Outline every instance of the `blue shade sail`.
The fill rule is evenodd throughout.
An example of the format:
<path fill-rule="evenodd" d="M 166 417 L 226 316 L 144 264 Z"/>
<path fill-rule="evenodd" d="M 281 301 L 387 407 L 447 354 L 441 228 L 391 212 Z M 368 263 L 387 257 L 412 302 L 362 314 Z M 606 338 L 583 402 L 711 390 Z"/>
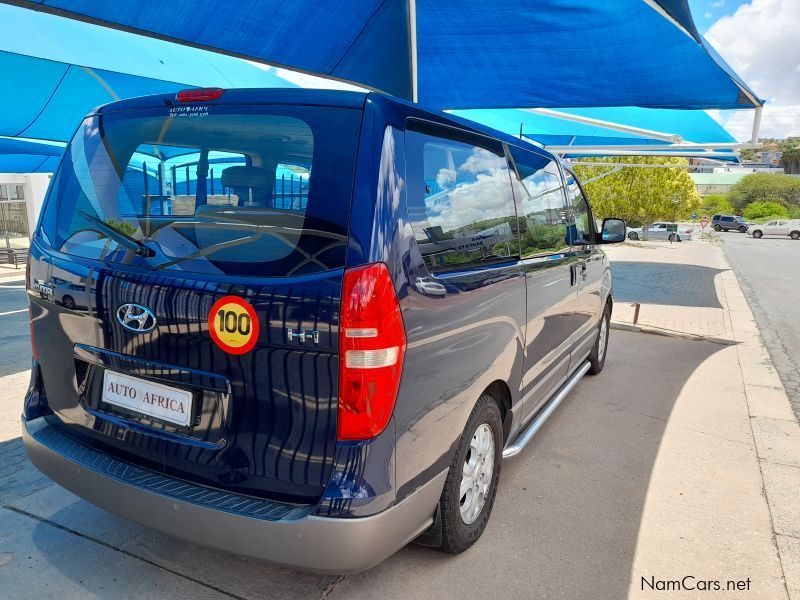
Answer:
<path fill-rule="evenodd" d="M 16 7 L 0 4 L 0 21 L 3 25 L 3 34 L 0 38 L 0 70 L 2 74 L 3 94 L 0 104 L 0 135 L 63 141 L 70 139 L 82 118 L 97 106 L 123 98 L 176 91 L 188 87 L 295 87 L 274 72 L 240 59 L 168 43 Z"/>
<path fill-rule="evenodd" d="M 38 172 L 45 173 L 54 172 L 66 147 L 62 144 L 57 144 L 28 140 L 0 137 L 0 173 L 34 173 Z"/>
<path fill-rule="evenodd" d="M 752 108 L 762 103 L 696 30 L 686 0 L 458 0 L 329 0 L 324 3 L 308 0 L 238 0 L 235 4 L 202 0 L 170 0 L 168 10 L 157 0 L 122 2 L 114 0 L 13 0 L 13 4 L 139 33 L 349 81 L 408 98 L 412 91 L 410 4 L 415 6 L 419 102 L 437 108 L 490 108 L 636 106 L 656 108 Z"/>
<path fill-rule="evenodd" d="M 501 110 L 457 110 L 452 113 L 513 135 L 523 135 L 545 145 L 620 145 L 665 144 L 666 142 L 616 130 L 522 110 L 505 109 Z M 728 143 L 737 141 L 722 126 L 703 110 L 647 109 L 636 107 L 557 109 L 565 113 L 663 133 L 680 135 L 684 141 L 702 143 Z"/>

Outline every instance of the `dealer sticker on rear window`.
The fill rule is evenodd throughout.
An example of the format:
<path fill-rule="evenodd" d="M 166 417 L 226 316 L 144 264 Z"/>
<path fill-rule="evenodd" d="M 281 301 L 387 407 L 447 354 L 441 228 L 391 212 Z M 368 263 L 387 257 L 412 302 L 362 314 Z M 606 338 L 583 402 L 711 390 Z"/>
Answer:
<path fill-rule="evenodd" d="M 249 302 L 237 296 L 225 296 L 214 304 L 208 316 L 208 323 L 210 335 L 219 348 L 230 354 L 243 354 L 249 352 L 256 344 L 259 334 L 259 326 L 255 310 Z"/>

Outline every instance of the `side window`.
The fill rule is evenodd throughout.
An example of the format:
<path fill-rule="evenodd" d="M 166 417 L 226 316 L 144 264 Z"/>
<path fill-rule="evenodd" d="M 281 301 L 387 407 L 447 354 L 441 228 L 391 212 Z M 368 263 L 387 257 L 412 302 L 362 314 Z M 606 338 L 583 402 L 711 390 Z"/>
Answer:
<path fill-rule="evenodd" d="M 770 221 L 766 223 L 765 222 L 765 226 L 774 226 L 778 223 L 775 221 Z"/>
<path fill-rule="evenodd" d="M 569 245 L 567 241 L 567 215 L 563 183 L 556 163 L 548 158 L 516 148 L 512 152 L 520 179 L 514 178 L 516 195 L 518 200 L 521 253 L 523 257 L 539 254 L 554 253 L 567 249 Z"/>
<path fill-rule="evenodd" d="M 574 175 L 570 171 L 565 171 L 565 175 L 567 180 L 567 191 L 568 203 L 572 218 L 568 230 L 568 237 L 572 245 L 583 245 L 592 243 L 594 232 L 590 219 L 590 212 L 588 203 L 580 188 Z"/>
<path fill-rule="evenodd" d="M 511 187 L 511 174 L 501 145 L 453 129 L 454 140 L 408 129 L 406 136 L 409 215 L 416 240 L 428 268 L 433 273 L 487 263 L 519 256 L 516 216 Z"/>

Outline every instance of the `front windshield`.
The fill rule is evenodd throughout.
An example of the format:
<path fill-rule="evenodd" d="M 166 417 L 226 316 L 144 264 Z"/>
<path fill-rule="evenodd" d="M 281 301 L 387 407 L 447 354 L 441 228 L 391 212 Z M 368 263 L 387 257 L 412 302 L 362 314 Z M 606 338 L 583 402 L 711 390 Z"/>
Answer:
<path fill-rule="evenodd" d="M 252 276 L 293 275 L 343 266 L 360 111 L 350 109 L 308 107 L 188 106 L 117 112 L 85 119 L 67 150 L 45 206 L 41 232 L 44 239 L 55 249 L 74 256 L 151 268 L 205 273 Z"/>

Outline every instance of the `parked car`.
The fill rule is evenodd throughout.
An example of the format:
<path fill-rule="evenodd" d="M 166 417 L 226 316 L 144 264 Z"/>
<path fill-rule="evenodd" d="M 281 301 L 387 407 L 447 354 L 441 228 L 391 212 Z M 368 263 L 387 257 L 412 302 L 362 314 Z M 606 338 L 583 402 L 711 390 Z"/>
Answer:
<path fill-rule="evenodd" d="M 415 282 L 415 288 L 421 293 L 429 296 L 438 297 L 444 297 L 447 292 L 446 288 L 443 284 L 438 282 L 432 277 L 418 277 Z"/>
<path fill-rule="evenodd" d="M 761 238 L 765 236 L 788 236 L 795 240 L 800 239 L 800 220 L 777 219 L 769 221 L 763 224 L 754 225 L 752 231 L 753 238 Z"/>
<path fill-rule="evenodd" d="M 735 215 L 721 215 L 717 214 L 712 216 L 711 226 L 716 232 L 734 230 L 745 234 L 748 230 L 749 226 L 743 217 Z"/>
<path fill-rule="evenodd" d="M 471 122 L 375 93 L 308 90 L 195 90 L 119 101 L 93 111 L 81 124 L 54 178 L 32 241 L 28 284 L 50 280 L 56 267 L 63 278 L 83 277 L 96 302 L 82 313 L 33 291 L 29 295 L 34 356 L 30 389 L 24 399 L 22 427 L 27 454 L 42 472 L 75 494 L 118 515 L 186 539 L 239 554 L 321 572 L 347 573 L 368 569 L 414 539 L 456 554 L 478 540 L 492 512 L 502 459 L 517 455 L 585 373 L 601 373 L 606 359 L 612 298 L 610 266 L 601 245 L 624 240 L 625 222 L 606 218 L 598 231 L 583 190 L 571 168 L 539 147 Z M 276 190 L 276 172 L 303 172 L 304 185 L 289 203 Z M 158 176 L 142 183 L 142 160 Z M 150 195 L 168 198 L 154 215 Z M 169 182 L 175 173 L 191 181 L 176 187 Z M 420 300 L 432 293 L 439 296 L 434 307 Z"/>
<path fill-rule="evenodd" d="M 666 222 L 655 222 L 648 227 L 647 236 L 647 240 L 662 240 L 678 242 L 685 240 L 691 240 L 693 232 L 691 226 L 684 226 Z M 627 238 L 630 240 L 638 240 L 643 239 L 643 230 L 640 226 L 639 228 L 627 228 Z"/>

